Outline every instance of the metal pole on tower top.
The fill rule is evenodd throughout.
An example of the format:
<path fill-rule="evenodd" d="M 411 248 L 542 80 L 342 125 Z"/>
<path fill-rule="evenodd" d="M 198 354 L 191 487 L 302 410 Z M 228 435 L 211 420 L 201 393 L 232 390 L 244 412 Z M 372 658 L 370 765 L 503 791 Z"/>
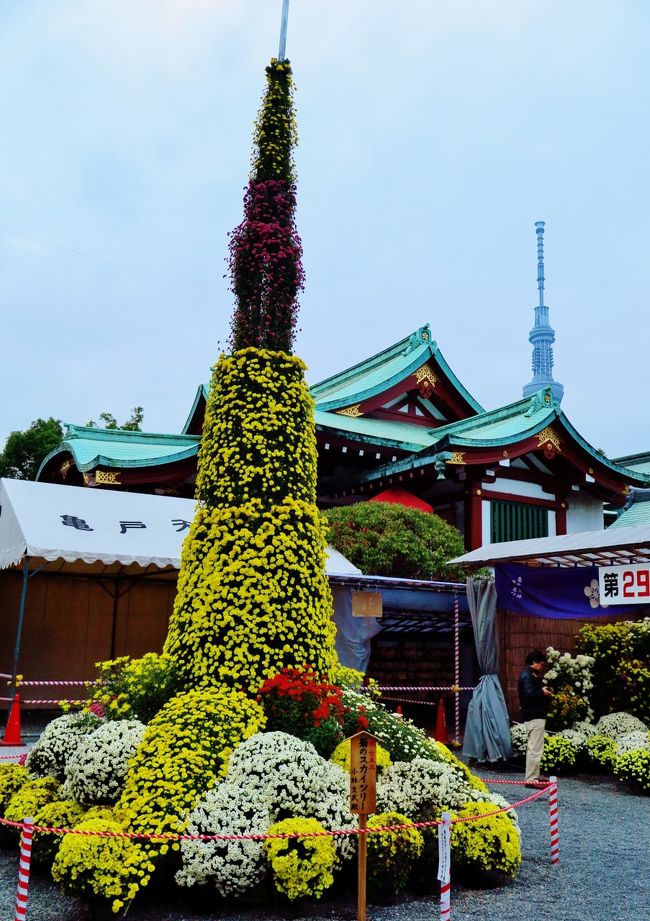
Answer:
<path fill-rule="evenodd" d="M 278 60 L 282 61 L 286 59 L 286 42 L 288 22 L 289 4 L 289 0 L 283 0 L 281 20 L 280 42 L 279 45 Z"/>

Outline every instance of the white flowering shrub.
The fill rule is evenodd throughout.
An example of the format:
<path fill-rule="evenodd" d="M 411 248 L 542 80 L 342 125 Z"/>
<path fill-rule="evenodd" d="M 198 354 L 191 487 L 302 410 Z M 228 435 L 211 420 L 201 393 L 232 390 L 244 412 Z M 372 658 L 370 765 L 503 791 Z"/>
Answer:
<path fill-rule="evenodd" d="M 106 722 L 80 740 L 76 750 L 67 760 L 65 772 L 66 781 L 62 789 L 66 797 L 71 797 L 83 806 L 102 804 L 107 805 L 115 803 L 121 793 L 129 762 L 143 738 L 146 726 L 138 720 L 115 720 Z"/>
<path fill-rule="evenodd" d="M 416 758 L 410 762 L 399 762 L 384 770 L 377 781 L 377 812 L 398 812 L 406 815 L 414 820 L 427 820 L 438 810 L 447 808 L 455 809 L 471 798 L 472 788 L 464 777 L 449 764 L 431 761 L 425 758 Z"/>
<path fill-rule="evenodd" d="M 26 767 L 30 774 L 42 777 L 51 776 L 63 782 L 68 759 L 75 753 L 84 737 L 98 728 L 101 722 L 98 717 L 88 713 L 77 713 L 75 714 L 66 714 L 51 721 L 45 728 L 27 758 Z"/>
<path fill-rule="evenodd" d="M 189 886 L 213 882 L 218 892 L 224 897 L 240 895 L 254 887 L 265 875 L 264 840 L 231 840 L 227 841 L 181 841 L 182 868 L 176 875 L 176 880 L 180 885 Z M 210 791 L 205 799 L 190 815 L 187 830 L 189 834 L 223 834 L 228 835 L 265 834 L 273 824 L 264 801 L 249 799 L 241 788 L 225 781 Z"/>
<path fill-rule="evenodd" d="M 281 732 L 257 733 L 241 744 L 229 758 L 227 781 L 233 786 L 237 786 L 249 796 L 267 804 L 272 823 L 294 817 L 316 818 L 328 830 L 353 827 L 356 823 L 349 809 L 349 775 L 341 767 L 322 758 L 311 744 Z M 356 843 L 353 837 L 336 838 L 339 855 L 346 860 L 355 853 Z"/>
<path fill-rule="evenodd" d="M 585 752 L 588 735 L 585 732 L 575 728 L 567 728 L 557 733 L 558 736 L 567 740 L 574 746 L 577 755 L 581 755 Z"/>
<path fill-rule="evenodd" d="M 587 720 L 580 720 L 575 722 L 574 722 L 570 728 L 584 735 L 588 739 L 598 734 L 598 730 L 595 724 Z"/>
<path fill-rule="evenodd" d="M 642 720 L 628 713 L 620 711 L 602 716 L 597 724 L 597 728 L 598 734 L 617 740 L 636 731 L 647 732 L 648 728 Z"/>
<path fill-rule="evenodd" d="M 646 750 L 650 750 L 650 732 L 639 730 L 621 737 L 616 740 L 616 750 L 617 756 L 633 751 Z"/>
<path fill-rule="evenodd" d="M 513 752 L 520 754 L 525 754 L 527 747 L 527 732 L 524 723 L 515 723 L 510 729 Z"/>
<path fill-rule="evenodd" d="M 241 744 L 230 756 L 226 778 L 203 799 L 189 816 L 189 831 L 198 834 L 225 834 L 266 833 L 273 824 L 288 818 L 315 818 L 328 830 L 354 828 L 357 822 L 349 811 L 349 776 L 342 768 L 322 758 L 311 744 L 282 732 L 257 733 Z M 266 872 L 267 864 L 263 854 L 263 842 L 239 841 L 216 841 L 212 842 L 181 842 L 182 868 L 175 877 L 181 885 L 190 886 L 211 881 L 223 896 L 232 896 L 244 893 L 256 884 Z M 356 838 L 350 836 L 335 838 L 338 859 L 349 860 L 356 852 Z"/>
<path fill-rule="evenodd" d="M 574 657 L 567 652 L 561 653 L 550 645 L 546 651 L 548 666 L 543 682 L 553 691 L 553 695 L 547 719 L 550 728 L 557 730 L 570 727 L 576 720 L 593 718 L 593 712 L 590 701 L 591 692 L 593 688 L 593 668 L 595 661 L 593 657 L 581 654 Z"/>

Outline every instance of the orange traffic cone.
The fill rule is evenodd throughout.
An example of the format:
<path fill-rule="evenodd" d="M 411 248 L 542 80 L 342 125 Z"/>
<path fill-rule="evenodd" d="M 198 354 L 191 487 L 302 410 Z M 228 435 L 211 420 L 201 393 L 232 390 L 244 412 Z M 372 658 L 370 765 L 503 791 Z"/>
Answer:
<path fill-rule="evenodd" d="M 441 697 L 438 705 L 434 735 L 436 741 L 446 744 L 448 743 L 448 737 L 446 725 L 444 699 Z"/>
<path fill-rule="evenodd" d="M 396 718 L 401 719 L 403 718 L 403 713 L 402 706 L 398 705 L 396 709 L 395 714 Z"/>
<path fill-rule="evenodd" d="M 0 745 L 5 746 L 21 746 L 25 744 L 21 736 L 20 703 L 20 695 L 15 693 L 11 706 L 7 722 L 3 739 L 0 741 Z"/>

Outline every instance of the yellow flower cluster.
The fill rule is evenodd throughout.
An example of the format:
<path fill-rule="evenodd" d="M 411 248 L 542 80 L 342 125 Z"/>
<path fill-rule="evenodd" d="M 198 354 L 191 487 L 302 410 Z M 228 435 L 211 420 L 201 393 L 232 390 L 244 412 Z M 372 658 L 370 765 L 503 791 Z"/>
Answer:
<path fill-rule="evenodd" d="M 214 369 L 198 460 L 197 497 L 206 505 L 228 507 L 239 506 L 257 498 L 268 509 L 288 498 L 310 502 L 315 501 L 317 459 L 312 399 L 304 380 L 305 366 L 301 359 L 283 353 L 247 347 L 228 357 L 222 355 Z"/>
<path fill-rule="evenodd" d="M 515 826 L 507 814 L 501 813 L 485 818 L 451 824 L 451 844 L 452 860 L 475 873 L 501 873 L 513 878 L 522 860 L 520 839 Z M 465 804 L 451 816 L 466 817 L 495 812 L 495 804 L 488 802 L 471 802 Z"/>
<path fill-rule="evenodd" d="M 351 752 L 351 744 L 350 739 L 346 739 L 337 746 L 330 758 L 333 763 L 337 764 L 349 773 L 350 772 Z M 376 750 L 376 759 L 377 773 L 379 774 L 383 769 L 391 766 L 393 762 L 388 751 L 377 743 Z"/>
<path fill-rule="evenodd" d="M 413 866 L 422 853 L 424 846 L 423 836 L 417 828 L 407 827 L 397 831 L 372 833 L 368 835 L 367 843 L 369 883 L 376 893 L 397 893 L 407 885 Z M 385 826 L 410 825 L 410 820 L 405 816 L 396 812 L 388 812 L 370 817 L 367 824 L 368 829 Z"/>
<path fill-rule="evenodd" d="M 297 123 L 293 106 L 293 83 L 290 62 L 272 59 L 266 70 L 267 76 L 267 88 L 255 124 L 251 179 L 257 181 L 270 178 L 280 179 L 289 182 L 295 181 L 295 173 L 291 152 L 298 142 Z"/>
<path fill-rule="evenodd" d="M 312 838 L 272 839 L 267 840 L 264 845 L 265 852 L 270 864 L 274 883 L 277 890 L 292 900 L 307 897 L 319 898 L 333 883 L 333 871 L 337 861 L 336 846 L 332 837 L 325 836 Z M 325 829 L 315 818 L 289 818 L 275 824 L 269 829 L 269 834 L 322 833 Z"/>
<path fill-rule="evenodd" d="M 80 835 L 70 834 L 63 837 L 52 867 L 52 878 L 66 893 L 83 896 L 92 901 L 114 899 L 113 910 L 118 911 L 124 905 L 123 898 L 132 899 L 140 887 L 146 885 L 149 875 L 154 869 L 154 864 L 142 859 L 141 851 L 129 839 L 116 837 L 85 837 Z M 78 830 L 120 832 L 125 830 L 125 823 L 112 809 L 101 807 L 93 808 L 78 826 Z"/>
<path fill-rule="evenodd" d="M 59 781 L 52 777 L 44 777 L 29 780 L 12 796 L 5 812 L 5 818 L 11 821 L 20 822 L 27 817 L 33 818 L 42 807 L 56 799 L 60 785 Z"/>
<path fill-rule="evenodd" d="M 29 777 L 27 769 L 24 766 L 16 764 L 0 764 L 0 814 L 4 817 L 6 809 L 12 796 L 28 781 Z"/>
<path fill-rule="evenodd" d="M 137 719 L 147 723 L 172 695 L 176 688 L 176 674 L 173 660 L 166 656 L 148 652 L 141 659 L 130 659 L 127 655 L 113 660 L 95 663 L 98 670 L 98 679 L 93 692 L 95 702 L 101 703 L 108 719 Z"/>
<path fill-rule="evenodd" d="M 256 691 L 264 680 L 285 667 L 311 667 L 328 678 L 336 661 L 331 594 L 325 574 L 326 529 L 315 503 L 316 455 L 312 405 L 303 377 L 304 365 L 300 360 L 281 353 L 245 348 L 230 358 L 222 357 L 217 366 L 206 414 L 197 482 L 200 503 L 184 546 L 176 601 L 164 652 L 175 661 L 183 685 L 191 687 L 226 685 Z"/>

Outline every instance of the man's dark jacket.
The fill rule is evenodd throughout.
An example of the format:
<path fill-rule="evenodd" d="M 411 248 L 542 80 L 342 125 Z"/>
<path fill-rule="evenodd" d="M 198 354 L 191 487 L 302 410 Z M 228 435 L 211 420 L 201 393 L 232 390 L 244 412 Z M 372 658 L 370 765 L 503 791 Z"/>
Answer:
<path fill-rule="evenodd" d="M 550 698 L 542 692 L 543 687 L 542 676 L 529 666 L 525 666 L 521 672 L 518 681 L 518 691 L 521 710 L 521 720 L 525 722 L 536 719 L 545 719 L 550 705 Z"/>

